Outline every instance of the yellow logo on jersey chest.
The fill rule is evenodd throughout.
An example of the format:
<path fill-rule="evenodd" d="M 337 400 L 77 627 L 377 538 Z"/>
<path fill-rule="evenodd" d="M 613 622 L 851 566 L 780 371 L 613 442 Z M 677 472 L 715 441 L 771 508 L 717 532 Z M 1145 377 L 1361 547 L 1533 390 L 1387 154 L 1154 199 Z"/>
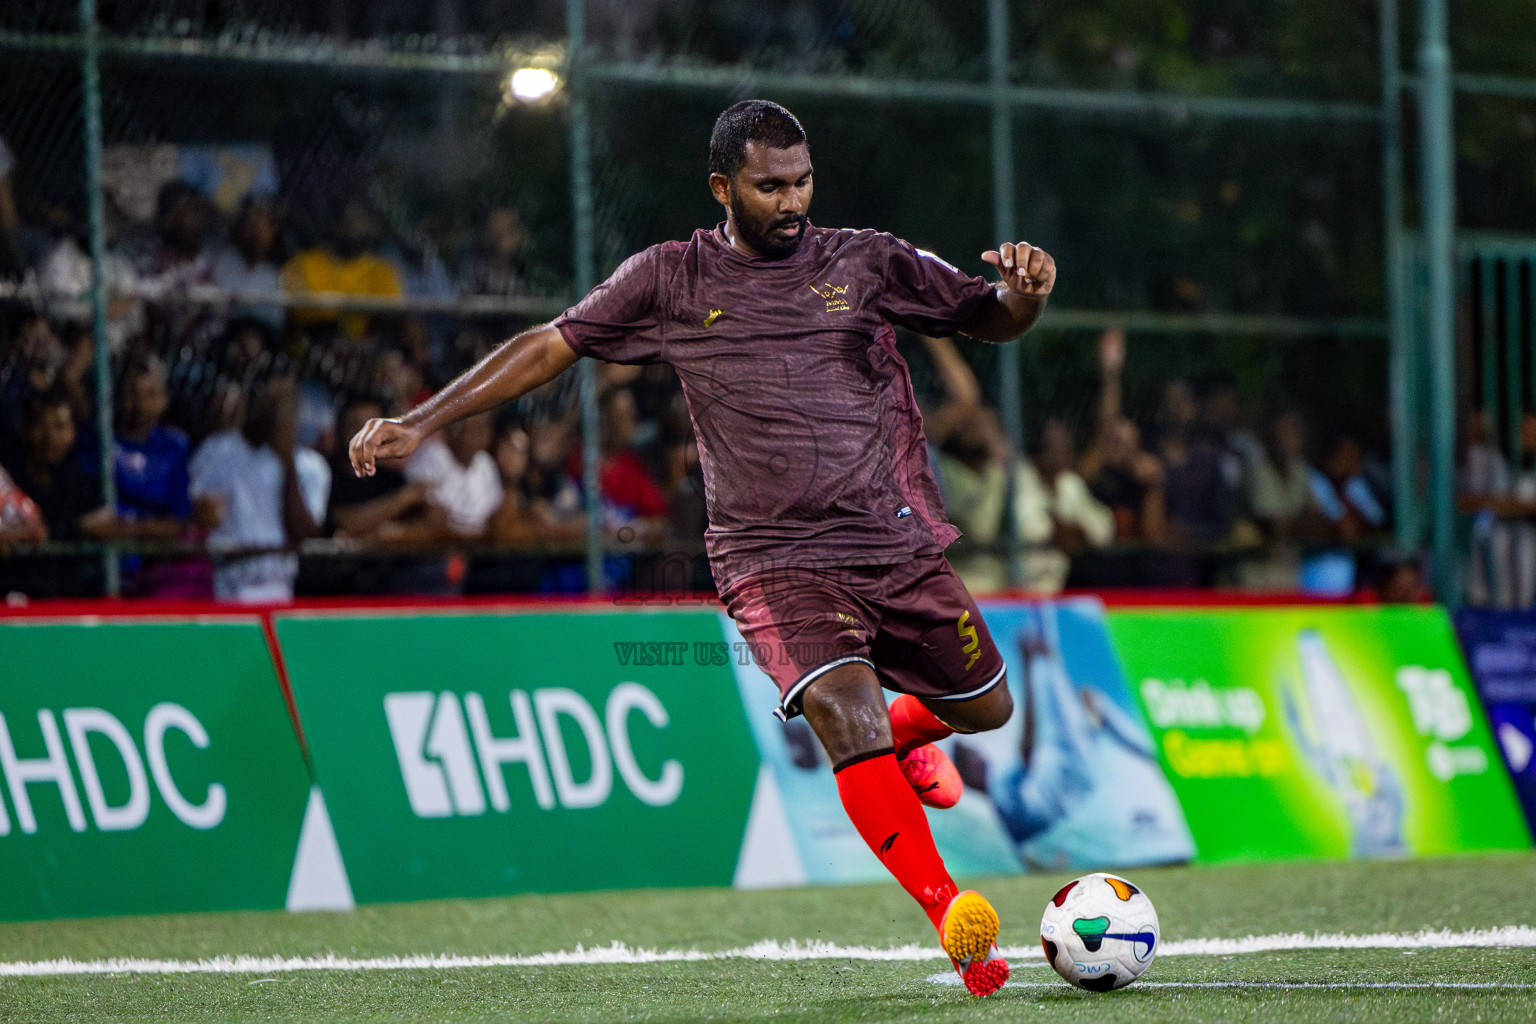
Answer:
<path fill-rule="evenodd" d="M 826 282 L 819 285 L 813 284 L 808 286 L 812 291 L 825 301 L 825 313 L 849 311 L 851 307 L 845 297 L 849 289 L 849 285 L 837 285 Z"/>

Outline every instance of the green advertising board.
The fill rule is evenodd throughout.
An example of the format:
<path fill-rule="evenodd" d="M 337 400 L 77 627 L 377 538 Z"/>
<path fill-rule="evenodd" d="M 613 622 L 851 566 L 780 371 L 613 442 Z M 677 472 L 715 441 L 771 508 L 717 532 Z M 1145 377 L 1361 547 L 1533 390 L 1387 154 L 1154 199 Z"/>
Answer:
<path fill-rule="evenodd" d="M 259 621 L 109 623 L 0 622 L 0 918 L 11 920 L 106 914 L 283 908 L 311 786 Z"/>
<path fill-rule="evenodd" d="M 1530 837 L 1473 692 L 1447 615 L 1439 608 L 1298 608 L 1221 611 L 1120 611 L 1109 614 L 1110 631 L 1128 677 L 1155 733 L 1160 759 L 1192 829 L 1200 860 L 1409 855 L 1529 847 Z"/>
<path fill-rule="evenodd" d="M 715 616 L 712 612 L 280 615 L 276 624 L 319 787 L 323 790 L 351 890 L 359 902 L 646 886 L 730 884 L 740 854 L 759 765 Z"/>
<path fill-rule="evenodd" d="M 345 908 L 353 903 L 641 886 L 781 884 L 810 877 L 795 837 L 812 812 L 802 785 L 824 789 L 823 819 L 843 820 L 825 766 L 796 763 L 765 712 L 774 697 L 716 610 L 286 614 L 275 619 L 316 777 L 305 767 L 259 619 L 112 622 L 41 620 L 0 624 L 0 919 L 257 908 Z M 1190 827 L 1199 860 L 1414 855 L 1530 846 L 1530 840 L 1443 610 L 1423 608 L 1269 608 L 1233 611 L 1113 611 L 1106 621 L 1133 700 L 1145 714 L 1155 754 Z M 1064 630 L 1059 640 L 1072 683 L 1103 690 L 1105 667 L 1082 657 L 1081 638 Z M 749 728 L 743 703 L 764 714 L 764 755 Z M 1125 776 L 1116 774 L 1105 798 L 1124 803 Z"/>

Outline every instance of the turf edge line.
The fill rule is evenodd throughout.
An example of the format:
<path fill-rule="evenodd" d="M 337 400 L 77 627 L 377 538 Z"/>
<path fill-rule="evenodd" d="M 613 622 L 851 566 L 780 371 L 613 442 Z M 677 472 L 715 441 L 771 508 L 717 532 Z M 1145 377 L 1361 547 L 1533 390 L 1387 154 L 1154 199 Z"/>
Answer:
<path fill-rule="evenodd" d="M 621 944 L 524 955 L 416 955 L 364 958 L 342 957 L 224 956 L 195 960 L 128 958 L 0 962 L 0 977 L 126 974 L 232 974 L 313 971 L 443 970 L 483 968 L 642 964 L 731 960 L 791 961 L 843 960 L 913 962 L 945 959 L 941 950 L 915 943 L 897 947 L 842 946 L 834 943 L 765 940 L 743 947 L 721 951 L 683 950 L 650 950 Z M 1523 925 L 1454 932 L 1447 930 L 1359 935 L 1291 933 L 1230 939 L 1204 938 L 1168 942 L 1158 950 L 1160 956 L 1223 956 L 1286 950 L 1323 949 L 1402 949 L 1536 947 L 1536 928 Z M 1013 959 L 1044 959 L 1041 949 L 1032 945 L 1005 948 L 1004 954 Z"/>
<path fill-rule="evenodd" d="M 1215 990 L 1225 989 L 1288 990 L 1460 990 L 1478 991 L 1495 990 L 1517 990 L 1532 991 L 1536 985 L 1507 982 L 1278 982 L 1251 980 L 1245 981 L 1170 982 L 1152 981 L 1136 982 L 1136 988 Z M 1062 989 L 1061 981 L 1008 981 L 1004 987 L 1019 989 Z M 958 974 L 948 973 L 931 975 L 927 980 L 934 985 L 959 987 L 963 982 Z"/>

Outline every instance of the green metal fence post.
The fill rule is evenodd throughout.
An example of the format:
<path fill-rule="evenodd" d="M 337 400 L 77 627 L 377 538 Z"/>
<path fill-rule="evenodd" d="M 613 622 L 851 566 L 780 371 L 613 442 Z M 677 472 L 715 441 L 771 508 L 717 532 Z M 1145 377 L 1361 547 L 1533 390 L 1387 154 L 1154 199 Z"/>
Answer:
<path fill-rule="evenodd" d="M 570 99 L 569 145 L 573 217 L 573 295 L 577 301 L 595 285 L 594 210 L 591 171 L 591 133 L 587 83 L 583 66 L 585 58 L 585 0 L 567 0 L 567 86 Z M 583 483 L 587 521 L 586 562 L 588 592 L 595 594 L 604 590 L 604 541 L 600 479 L 601 451 L 596 362 L 585 358 L 578 365 L 583 445 Z"/>
<path fill-rule="evenodd" d="M 1412 391 L 1413 338 L 1407 328 L 1407 305 L 1402 217 L 1404 181 L 1401 121 L 1399 22 L 1397 0 L 1380 0 L 1379 47 L 1382 80 L 1383 230 L 1386 319 L 1389 335 L 1389 383 L 1393 501 L 1396 543 L 1407 550 L 1420 544 L 1415 467 L 1418 455 L 1413 419 L 1415 412 Z"/>
<path fill-rule="evenodd" d="M 1447 0 L 1420 0 L 1420 80 L 1419 111 L 1421 142 L 1421 218 L 1428 277 L 1427 330 L 1430 397 L 1430 484 L 1435 592 L 1442 603 L 1460 604 L 1454 531 L 1455 391 L 1455 208 L 1453 150 L 1453 91 L 1450 54 L 1447 39 Z"/>
<path fill-rule="evenodd" d="M 1009 33 L 1008 0 L 989 0 L 987 29 L 991 93 L 990 128 L 994 215 L 994 244 L 1017 241 L 1017 226 L 1013 120 L 1014 116 L 1010 95 L 1008 56 Z M 1022 447 L 1024 442 L 1021 403 L 1020 354 L 1016 342 L 1010 342 L 999 352 L 998 403 L 1003 429 L 1012 443 Z M 1021 581 L 1017 577 L 1022 539 L 1019 533 L 1018 517 L 1010 511 L 1007 522 L 1008 572 L 1009 583 L 1017 586 Z"/>
<path fill-rule="evenodd" d="M 1529 348 L 1527 352 L 1527 375 L 1526 382 L 1528 389 L 1526 400 L 1529 408 L 1536 412 L 1536 256 L 1528 260 L 1527 286 L 1524 298 L 1527 320 L 1529 327 Z"/>
<path fill-rule="evenodd" d="M 1504 391 L 1509 465 L 1517 473 L 1523 464 L 1522 421 L 1524 416 L 1521 324 L 1520 309 L 1520 260 L 1511 252 L 1504 261 L 1503 290 L 1505 298 L 1504 330 L 1505 334 L 1505 372 Z"/>
<path fill-rule="evenodd" d="M 110 354 L 106 330 L 105 227 L 102 182 L 102 126 L 99 63 L 99 37 L 95 0 L 79 0 L 79 21 L 84 44 L 81 53 L 84 102 L 83 119 L 86 190 L 92 270 L 91 279 L 97 426 L 100 452 L 102 502 L 107 507 L 116 508 Z M 103 556 L 106 595 L 116 598 L 122 592 L 116 548 L 109 546 Z"/>

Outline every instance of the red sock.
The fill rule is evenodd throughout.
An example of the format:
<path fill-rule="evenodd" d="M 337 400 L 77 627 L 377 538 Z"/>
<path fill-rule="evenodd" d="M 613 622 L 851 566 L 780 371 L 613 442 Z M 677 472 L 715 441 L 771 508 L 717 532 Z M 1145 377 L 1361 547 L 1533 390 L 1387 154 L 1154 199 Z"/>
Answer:
<path fill-rule="evenodd" d="M 834 770 L 841 801 L 861 837 L 906 891 L 916 899 L 937 929 L 950 901 L 958 891 L 936 850 L 922 806 L 898 766 L 894 754 L 888 750 L 858 758 Z"/>
<path fill-rule="evenodd" d="M 915 697 L 903 693 L 889 707 L 896 757 L 903 757 L 915 748 L 953 735 L 954 730 L 942 722 Z"/>

